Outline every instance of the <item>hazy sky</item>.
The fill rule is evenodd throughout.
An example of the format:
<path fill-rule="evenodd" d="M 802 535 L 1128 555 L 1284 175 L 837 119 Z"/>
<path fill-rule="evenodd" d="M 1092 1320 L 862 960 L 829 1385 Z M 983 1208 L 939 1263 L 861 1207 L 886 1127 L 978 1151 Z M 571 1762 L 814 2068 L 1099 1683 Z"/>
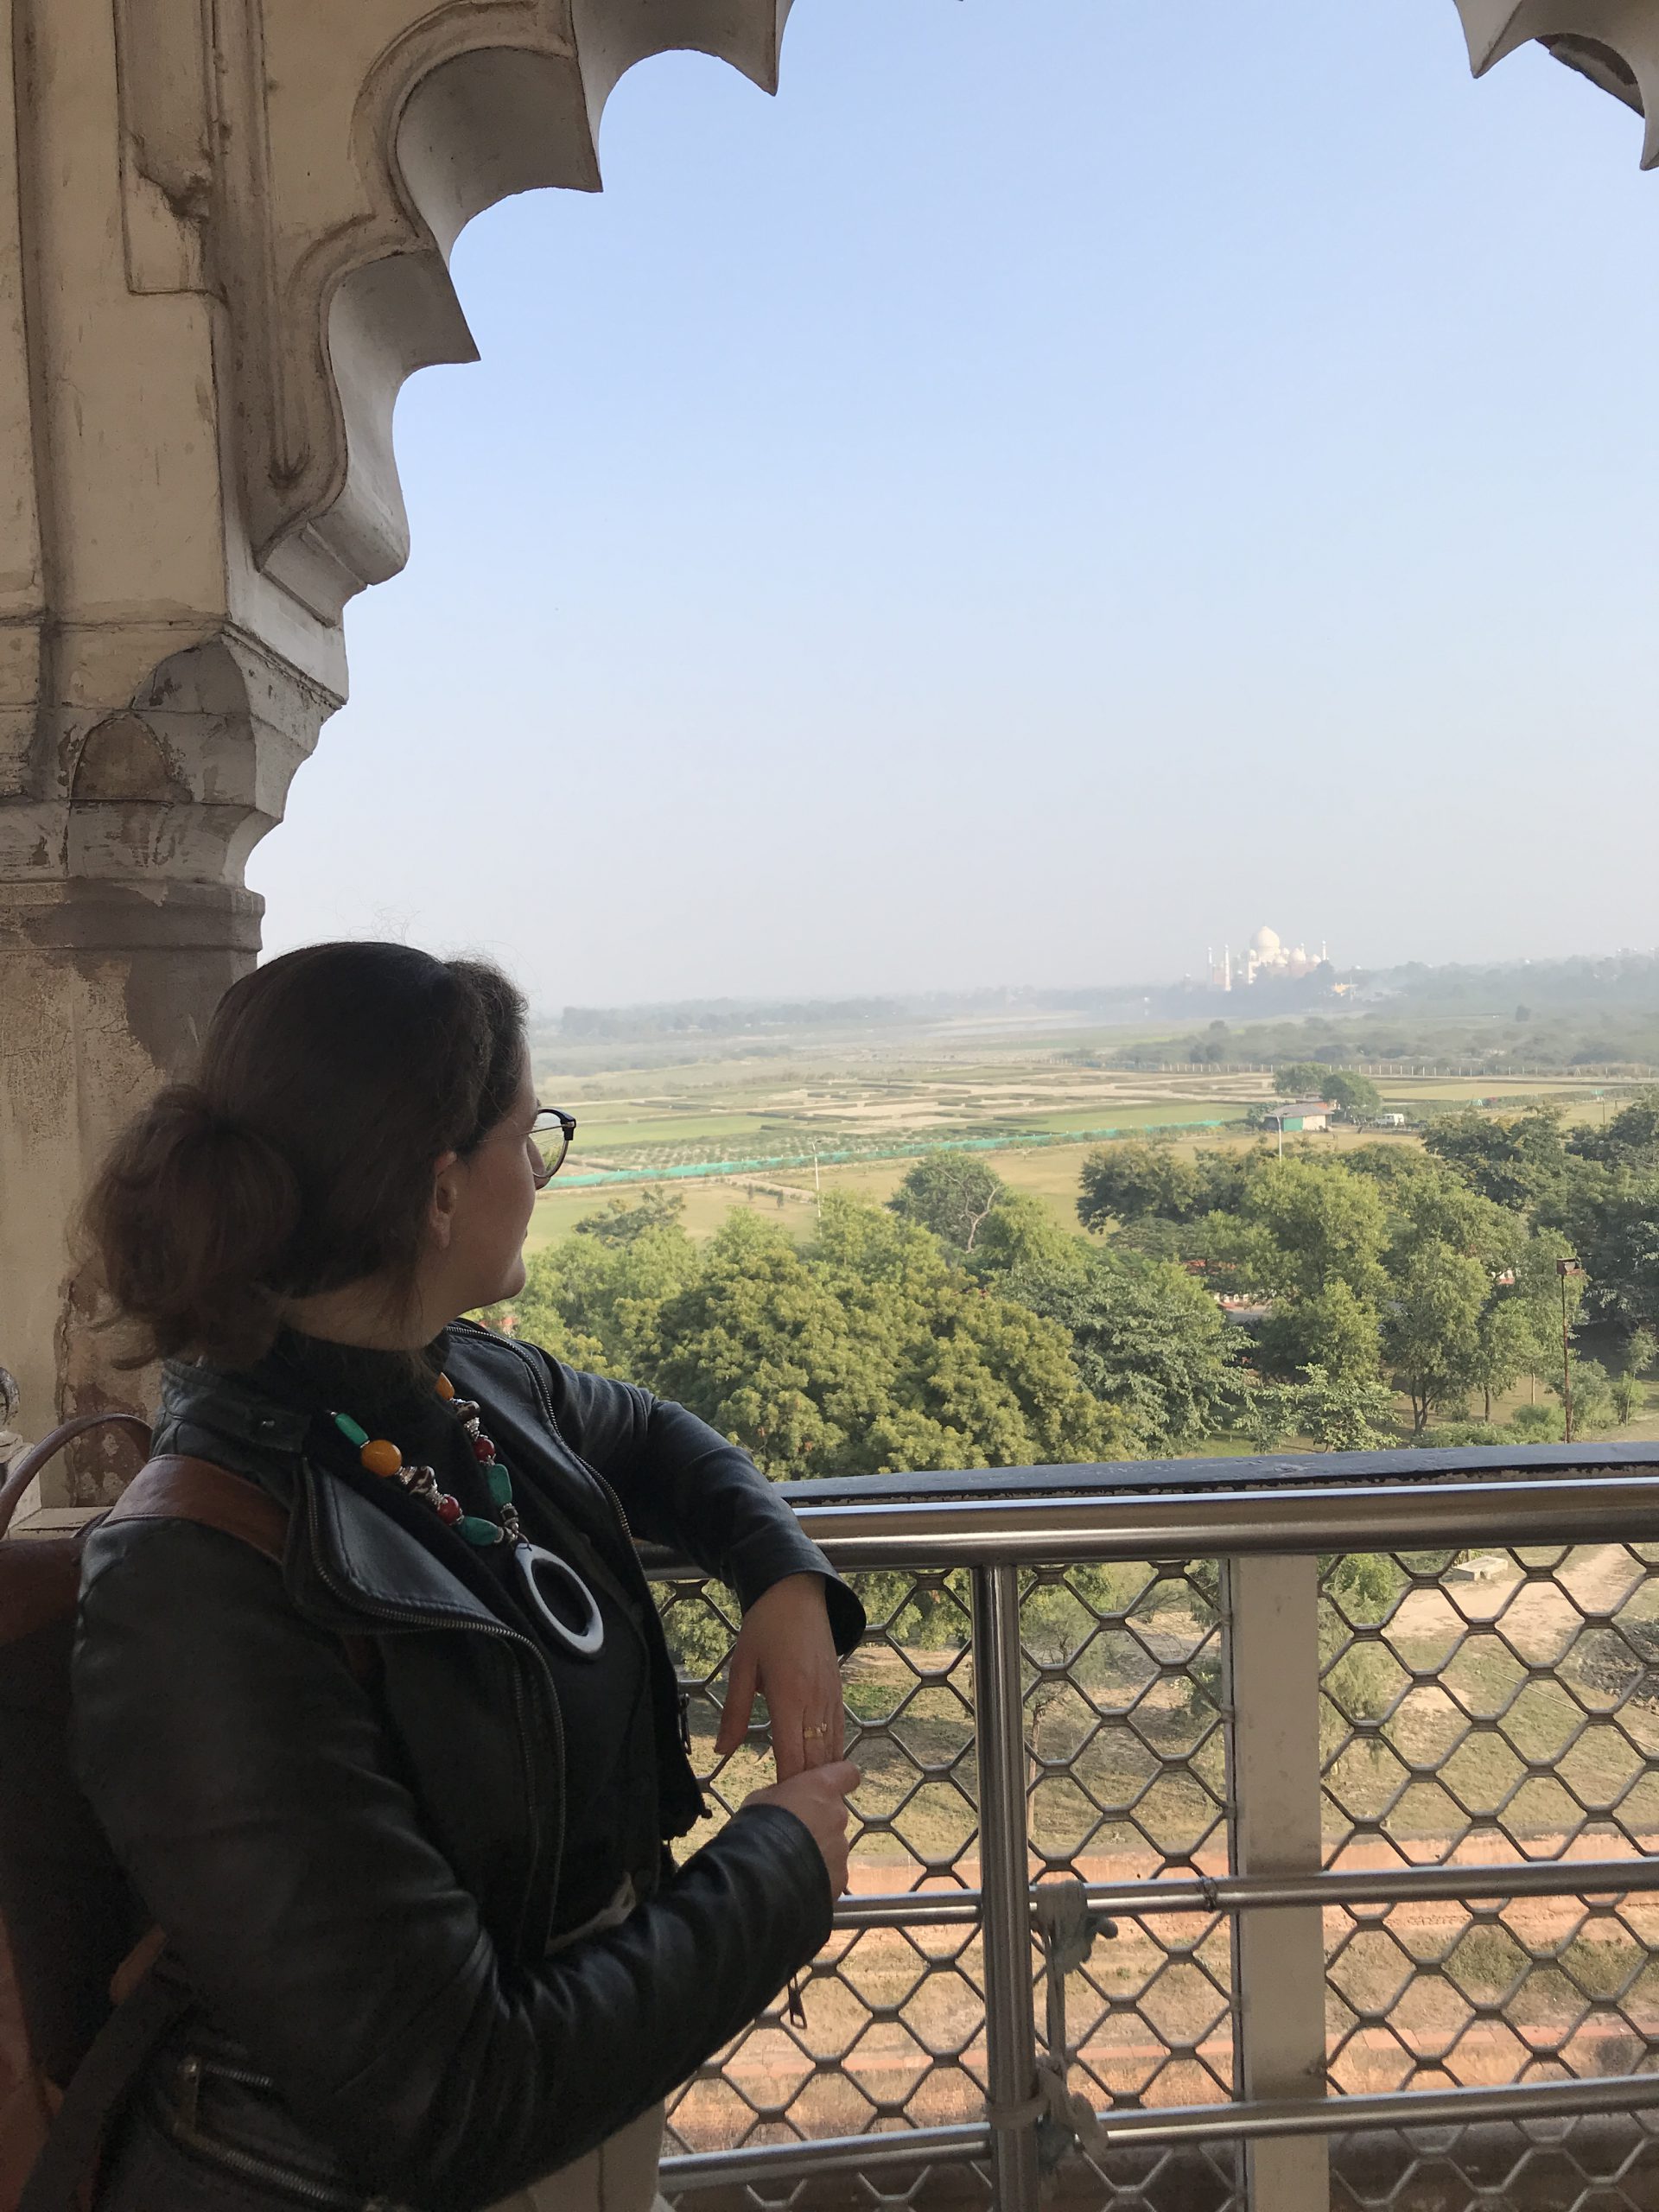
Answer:
<path fill-rule="evenodd" d="M 397 416 L 414 557 L 348 613 L 353 690 L 251 868 L 272 950 L 323 934 L 388 934 L 503 958 L 539 1003 L 1166 977 L 1265 922 L 1363 963 L 1554 954 L 1659 941 L 1655 891 L 1659 175 L 1638 175 L 1639 119 L 1532 48 L 1471 84 L 1452 0 L 797 0 L 776 102 L 706 58 L 668 56 L 624 79 L 605 118 L 603 196 L 536 194 L 493 210 L 462 237 L 454 268 L 483 362 L 416 378 Z"/>

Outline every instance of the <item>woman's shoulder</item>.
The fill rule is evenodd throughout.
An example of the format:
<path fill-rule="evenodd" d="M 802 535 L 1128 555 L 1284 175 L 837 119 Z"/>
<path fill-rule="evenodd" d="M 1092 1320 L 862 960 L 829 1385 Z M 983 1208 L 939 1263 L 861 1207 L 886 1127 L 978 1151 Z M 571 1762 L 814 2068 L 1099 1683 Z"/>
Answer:
<path fill-rule="evenodd" d="M 439 1340 L 438 1351 L 443 1370 L 466 1395 L 492 1388 L 539 1401 L 561 1379 L 558 1363 L 542 1350 L 463 1317 L 449 1324 Z"/>
<path fill-rule="evenodd" d="M 445 1370 L 462 1393 L 493 1407 L 510 1400 L 527 1417 L 550 1429 L 574 1450 L 591 1461 L 634 1449 L 648 1428 L 655 1402 L 649 1392 L 632 1383 L 569 1367 L 538 1346 L 464 1320 L 451 1324 L 442 1345 Z"/>

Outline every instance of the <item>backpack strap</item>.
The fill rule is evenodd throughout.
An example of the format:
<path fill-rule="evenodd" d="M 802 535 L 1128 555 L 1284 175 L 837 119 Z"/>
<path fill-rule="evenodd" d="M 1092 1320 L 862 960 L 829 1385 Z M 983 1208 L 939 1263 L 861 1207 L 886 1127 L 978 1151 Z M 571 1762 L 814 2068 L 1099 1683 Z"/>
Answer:
<path fill-rule="evenodd" d="M 141 1453 L 148 1453 L 151 1434 L 150 1427 L 137 1415 L 115 1411 L 101 1411 L 77 1416 L 59 1426 L 14 1462 L 0 1484 L 0 1534 L 3 1534 L 32 1479 L 48 1462 L 75 1439 L 98 1427 L 117 1427 L 134 1439 Z"/>
<path fill-rule="evenodd" d="M 280 1566 L 285 1555 L 289 1516 L 286 1510 L 252 1481 L 200 1458 L 163 1454 L 148 1461 L 105 1517 L 111 1522 L 137 1520 L 189 1520 L 206 1525 L 243 1542 Z"/>
<path fill-rule="evenodd" d="M 16 2212 L 72 2212 L 85 2201 L 82 2192 L 94 2170 L 107 2126 L 164 2037 L 191 2005 L 190 1992 L 181 1983 L 149 1972 L 110 2014 L 74 2073 L 51 2124 L 48 2136 L 16 2200 Z"/>
<path fill-rule="evenodd" d="M 44 2145 L 15 2208 L 15 2212 L 73 2212 L 86 2179 L 92 2171 L 105 2131 L 157 2046 L 194 2002 L 189 1990 L 163 1967 L 165 1937 L 155 1929 L 123 1966 L 112 1991 L 115 2005 L 67 2088 Z M 207 1460 L 181 1455 L 162 1455 L 148 1460 L 105 1517 L 107 1522 L 185 1520 L 213 1529 L 256 1550 L 281 1568 L 285 1560 L 289 1512 L 252 1481 Z M 340 1638 L 348 1666 L 360 1684 L 372 1681 L 378 1674 L 378 1653 L 372 1639 L 347 1635 Z"/>

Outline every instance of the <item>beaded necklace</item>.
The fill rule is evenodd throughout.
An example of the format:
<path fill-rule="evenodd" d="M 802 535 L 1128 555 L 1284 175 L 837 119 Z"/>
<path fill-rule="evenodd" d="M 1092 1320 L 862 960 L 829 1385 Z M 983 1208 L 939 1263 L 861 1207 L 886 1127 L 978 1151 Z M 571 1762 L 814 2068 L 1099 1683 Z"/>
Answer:
<path fill-rule="evenodd" d="M 588 1586 L 570 1565 L 524 1536 L 513 1502 L 510 1474 L 493 1440 L 482 1431 L 480 1404 L 458 1397 L 448 1375 L 439 1374 L 435 1393 L 458 1416 L 499 1514 L 499 1522 L 466 1512 L 458 1498 L 440 1489 L 434 1468 L 424 1465 L 406 1465 L 400 1447 L 386 1438 L 373 1439 L 351 1415 L 334 1410 L 330 1415 L 337 1429 L 355 1447 L 362 1467 L 379 1479 L 396 1479 L 407 1492 L 429 1504 L 439 1518 L 477 1548 L 508 1542 L 525 1592 L 540 1618 L 562 1644 L 576 1656 L 594 1657 L 603 1647 L 604 1628 L 600 1609 Z M 573 1628 L 548 1602 L 537 1578 L 550 1576 L 586 1615 L 580 1627 Z"/>

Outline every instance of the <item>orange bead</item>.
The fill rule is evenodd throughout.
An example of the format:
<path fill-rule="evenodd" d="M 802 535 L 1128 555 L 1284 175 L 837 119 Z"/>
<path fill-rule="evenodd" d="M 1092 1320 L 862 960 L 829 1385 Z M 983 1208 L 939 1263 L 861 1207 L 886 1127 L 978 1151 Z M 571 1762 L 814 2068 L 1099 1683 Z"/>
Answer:
<path fill-rule="evenodd" d="M 384 1439 L 376 1439 L 364 1445 L 359 1452 L 360 1463 L 369 1472 L 383 1478 L 391 1478 L 400 1471 L 404 1464 L 400 1450 L 394 1443 Z"/>
<path fill-rule="evenodd" d="M 436 1380 L 435 1388 L 437 1395 L 446 1402 L 453 1399 L 455 1395 L 454 1386 L 446 1374 L 440 1373 Z"/>

